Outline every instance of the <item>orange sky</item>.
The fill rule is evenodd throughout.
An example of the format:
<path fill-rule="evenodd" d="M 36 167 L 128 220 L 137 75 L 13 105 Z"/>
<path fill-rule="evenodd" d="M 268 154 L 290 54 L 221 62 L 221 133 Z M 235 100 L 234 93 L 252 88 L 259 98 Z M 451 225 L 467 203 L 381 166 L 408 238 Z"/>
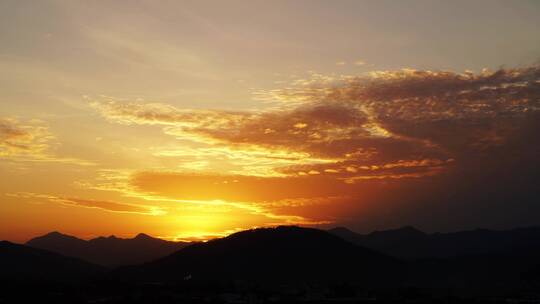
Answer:
<path fill-rule="evenodd" d="M 534 64 L 540 47 L 537 3 L 477 2 L 449 18 L 447 12 L 459 9 L 459 4 L 416 2 L 406 6 L 392 2 L 307 2 L 301 11 L 291 2 L 244 4 L 239 11 L 224 3 L 174 2 L 158 5 L 144 1 L 128 6 L 114 2 L 42 1 L 36 4 L 10 2 L 0 5 L 0 40 L 0 173 L 0 238 L 19 242 L 55 230 L 85 238 L 101 235 L 132 236 L 141 232 L 168 239 L 211 238 L 247 228 L 283 224 L 325 227 L 344 225 L 363 231 L 413 224 L 429 231 L 538 224 L 537 188 L 540 67 Z M 485 16 L 505 16 L 495 23 Z M 429 30 L 434 22 L 441 31 Z"/>

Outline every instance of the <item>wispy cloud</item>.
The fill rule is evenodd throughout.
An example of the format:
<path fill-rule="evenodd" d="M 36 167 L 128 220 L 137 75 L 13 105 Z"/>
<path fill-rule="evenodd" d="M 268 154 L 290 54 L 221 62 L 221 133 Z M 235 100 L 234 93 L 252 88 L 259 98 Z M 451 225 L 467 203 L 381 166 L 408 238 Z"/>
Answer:
<path fill-rule="evenodd" d="M 12 118 L 0 118 L 0 156 L 3 157 L 30 157 L 35 156 L 39 157 L 43 155 L 45 151 L 49 148 L 49 142 L 54 138 L 50 133 L 46 127 L 40 125 L 36 122 L 24 125 L 17 120 Z"/>
<path fill-rule="evenodd" d="M 324 181 L 304 180 L 298 179 L 292 182 L 295 187 L 291 187 L 291 180 L 277 177 L 265 177 L 234 175 L 192 174 L 177 172 L 149 171 L 134 172 L 120 171 L 103 171 L 99 178 L 93 181 L 79 182 L 78 185 L 82 188 L 103 191 L 115 192 L 131 199 L 147 202 L 152 205 L 172 204 L 170 210 L 180 207 L 184 208 L 195 207 L 197 212 L 202 212 L 201 208 L 210 207 L 213 212 L 220 210 L 231 214 L 242 213 L 247 218 L 259 217 L 259 222 L 266 225 L 287 224 L 300 224 L 311 225 L 329 223 L 332 219 L 319 216 L 315 218 L 306 217 L 290 211 L 284 212 L 277 207 L 297 207 L 307 204 L 307 199 L 312 199 L 311 204 L 319 204 L 328 203 L 328 200 L 317 199 L 317 194 L 310 190 L 310 186 L 316 186 L 322 189 L 322 193 L 328 193 L 321 186 Z"/>
<path fill-rule="evenodd" d="M 52 151 L 55 144 L 56 138 L 49 130 L 49 129 L 42 121 L 32 120 L 24 123 L 14 118 L 4 118 L 0 117 L 0 159 L 16 161 L 39 162 L 54 162 L 75 164 L 82 165 L 94 165 L 89 161 L 73 158 L 56 156 Z"/>
<path fill-rule="evenodd" d="M 60 204 L 67 206 L 88 208 L 97 209 L 109 212 L 120 213 L 128 213 L 146 215 L 162 215 L 166 212 L 158 207 L 130 204 L 108 201 L 68 197 L 59 196 L 26 192 L 21 192 L 19 193 L 9 193 L 8 196 L 24 199 L 38 199 Z"/>

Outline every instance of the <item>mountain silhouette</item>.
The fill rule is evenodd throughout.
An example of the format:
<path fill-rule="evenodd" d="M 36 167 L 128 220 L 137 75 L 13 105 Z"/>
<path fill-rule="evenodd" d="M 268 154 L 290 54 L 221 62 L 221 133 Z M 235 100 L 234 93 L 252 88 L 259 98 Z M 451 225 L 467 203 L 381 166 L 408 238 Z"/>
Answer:
<path fill-rule="evenodd" d="M 88 277 L 104 273 L 105 268 L 75 258 L 63 256 L 59 254 L 47 251 L 5 241 L 0 241 L 0 279 L 5 280 L 39 279 L 44 280 L 68 280 Z"/>
<path fill-rule="evenodd" d="M 521 228 L 504 231 L 481 229 L 457 232 L 427 234 L 410 226 L 394 230 L 378 231 L 367 234 L 360 234 L 343 227 L 333 228 L 329 232 L 357 245 L 366 247 L 394 257 L 410 259 L 429 258 L 450 258 L 474 255 L 522 256 L 529 255 L 533 252 L 540 253 L 540 227 Z"/>
<path fill-rule="evenodd" d="M 84 240 L 57 232 L 53 232 L 43 236 L 35 238 L 27 242 L 28 246 L 47 250 L 67 256 L 75 257 L 100 265 L 110 267 L 114 267 L 126 265 L 139 264 L 167 256 L 188 245 L 190 243 L 182 242 L 172 242 L 154 238 L 142 233 L 131 239 L 124 239 L 113 236 L 107 237 L 99 237 L 88 241 Z"/>
<path fill-rule="evenodd" d="M 103 300 L 107 303 L 118 303 L 117 298 L 126 302 L 142 293 L 146 295 L 142 303 L 151 302 L 157 294 L 166 298 L 173 294 L 178 299 L 205 299 L 212 294 L 215 299 L 227 291 L 249 294 L 290 296 L 291 289 L 298 300 L 311 291 L 347 295 L 376 291 L 380 295 L 411 296 L 399 294 L 404 290 L 429 290 L 444 296 L 450 289 L 453 296 L 465 297 L 473 294 L 506 298 L 509 292 L 520 292 L 529 287 L 536 288 L 540 282 L 540 264 L 537 259 L 540 253 L 539 228 L 523 228 L 505 231 L 496 231 L 481 229 L 460 232 L 428 234 L 411 227 L 362 234 L 340 227 L 328 231 L 292 226 L 280 226 L 275 228 L 262 228 L 243 231 L 218 239 L 188 245 L 168 255 L 145 263 L 123 266 L 112 270 L 74 258 L 32 247 L 0 241 L 0 286 L 9 286 L 10 298 L 17 300 L 30 288 L 42 292 L 27 295 L 33 299 L 26 302 L 39 302 L 44 295 L 56 299 L 66 292 L 77 297 L 85 296 L 89 289 L 91 294 L 85 303 Z M 78 250 L 95 250 L 101 254 L 113 253 L 124 262 L 131 259 L 130 255 L 137 255 L 137 248 L 151 248 L 150 243 L 161 244 L 165 242 L 141 233 L 132 239 L 121 239 L 114 236 L 97 238 L 87 241 L 55 232 L 33 240 L 34 244 L 53 242 L 56 250 L 70 250 L 73 255 Z M 424 294 L 424 303 L 430 303 L 428 295 Z M 409 257 L 401 260 L 390 255 Z"/>
<path fill-rule="evenodd" d="M 375 283 L 383 281 L 387 284 L 396 279 L 402 265 L 399 261 L 368 249 L 359 247 L 322 230 L 289 226 L 281 226 L 276 228 L 263 228 L 238 232 L 227 237 L 191 245 L 169 256 L 141 266 L 126 267 L 118 270 L 115 275 L 119 277 L 150 281 L 181 281 L 185 279 L 200 280 L 234 280 L 287 281 L 301 280 L 316 281 L 331 281 L 348 280 Z"/>

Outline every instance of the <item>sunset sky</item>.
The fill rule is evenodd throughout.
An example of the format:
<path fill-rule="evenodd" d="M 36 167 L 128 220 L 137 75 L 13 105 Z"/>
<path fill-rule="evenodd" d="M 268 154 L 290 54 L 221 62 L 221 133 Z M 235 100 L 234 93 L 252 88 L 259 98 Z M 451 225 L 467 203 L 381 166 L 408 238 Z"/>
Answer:
<path fill-rule="evenodd" d="M 0 0 L 0 239 L 22 242 L 34 236 L 55 230 L 85 238 L 108 234 L 128 238 L 140 232 L 172 240 L 207 239 L 247 228 L 287 224 L 321 227 L 346 226 L 360 233 L 411 225 L 429 232 L 482 228 L 507 228 L 540 224 L 540 1 L 167 1 L 34 1 Z"/>

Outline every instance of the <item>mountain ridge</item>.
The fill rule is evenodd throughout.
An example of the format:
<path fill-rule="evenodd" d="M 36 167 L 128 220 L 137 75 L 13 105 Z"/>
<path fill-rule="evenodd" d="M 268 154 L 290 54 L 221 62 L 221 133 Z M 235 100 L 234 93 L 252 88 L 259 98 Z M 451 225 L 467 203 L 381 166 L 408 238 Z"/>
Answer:
<path fill-rule="evenodd" d="M 235 233 L 225 237 L 191 245 L 171 255 L 144 265 L 123 267 L 114 274 L 121 278 L 158 281 L 180 281 L 187 277 L 197 280 L 270 280 L 275 281 L 300 279 L 305 280 L 322 280 L 351 279 L 374 283 L 390 279 L 386 274 L 399 272 L 402 263 L 395 259 L 366 248 L 362 248 L 322 230 L 292 226 L 281 226 L 273 228 L 258 228 Z M 385 274 L 383 279 L 380 274 Z"/>
<path fill-rule="evenodd" d="M 36 248 L 43 249 L 61 254 L 66 256 L 75 257 L 88 261 L 92 263 L 108 267 L 115 267 L 133 264 L 139 264 L 157 259 L 170 254 L 190 244 L 183 242 L 173 242 L 155 238 L 143 233 L 138 234 L 132 238 L 119 238 L 113 235 L 106 237 L 98 237 L 87 240 L 80 239 L 73 236 L 54 231 L 27 241 L 26 245 Z"/>
<path fill-rule="evenodd" d="M 401 228 L 382 231 L 376 231 L 366 234 L 361 234 L 344 227 L 338 227 L 327 230 L 331 233 L 357 245 L 366 247 L 394 257 L 407 259 L 430 258 L 447 258 L 471 255 L 494 254 L 507 254 L 521 252 L 525 255 L 530 249 L 540 253 L 540 227 L 523 227 L 506 230 L 477 229 L 454 232 L 428 234 L 409 225 Z"/>

